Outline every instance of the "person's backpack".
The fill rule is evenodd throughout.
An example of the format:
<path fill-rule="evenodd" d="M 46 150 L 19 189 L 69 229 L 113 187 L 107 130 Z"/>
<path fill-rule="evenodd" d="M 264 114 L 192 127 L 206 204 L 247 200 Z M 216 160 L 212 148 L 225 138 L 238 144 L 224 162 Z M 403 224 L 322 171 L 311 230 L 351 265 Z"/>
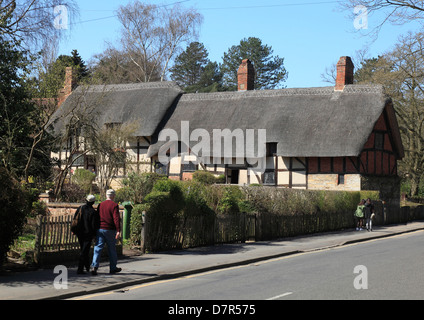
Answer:
<path fill-rule="evenodd" d="M 364 216 L 364 207 L 365 206 L 361 205 L 359 206 L 358 206 L 356 210 L 354 215 L 359 218 L 363 218 Z"/>
<path fill-rule="evenodd" d="M 82 212 L 81 207 L 79 207 L 76 212 L 73 218 L 71 225 L 71 232 L 72 232 L 75 234 L 81 233 L 80 232 L 82 228 L 82 220 L 81 215 L 82 217 Z"/>

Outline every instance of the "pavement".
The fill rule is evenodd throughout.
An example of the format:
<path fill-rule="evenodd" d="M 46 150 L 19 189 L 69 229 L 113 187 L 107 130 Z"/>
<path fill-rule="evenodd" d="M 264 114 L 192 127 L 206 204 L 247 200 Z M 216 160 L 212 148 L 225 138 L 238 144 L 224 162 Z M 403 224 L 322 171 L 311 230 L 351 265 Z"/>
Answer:
<path fill-rule="evenodd" d="M 117 290 L 130 286 L 166 279 L 170 279 L 223 268 L 249 264 L 261 261 L 299 253 L 322 250 L 375 239 L 424 230 L 424 221 L 417 221 L 406 224 L 383 226 L 376 226 L 372 232 L 351 229 L 283 239 L 272 241 L 266 241 L 218 245 L 134 256 L 123 256 L 118 261 L 118 266 L 123 269 L 121 273 L 110 275 L 108 261 L 101 263 L 97 276 L 76 274 L 76 266 L 67 266 L 65 271 L 61 270 L 54 273 L 54 269 L 40 269 L 33 271 L 8 273 L 0 275 L 0 300 L 25 300 L 64 299 L 102 292 Z M 65 276 L 67 271 L 67 282 L 57 281 Z M 55 288 L 55 282 L 63 288 Z"/>

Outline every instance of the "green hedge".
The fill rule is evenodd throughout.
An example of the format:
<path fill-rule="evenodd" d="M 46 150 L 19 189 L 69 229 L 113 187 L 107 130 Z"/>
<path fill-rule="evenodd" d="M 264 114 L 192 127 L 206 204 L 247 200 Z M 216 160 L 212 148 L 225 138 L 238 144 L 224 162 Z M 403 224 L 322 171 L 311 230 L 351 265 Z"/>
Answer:
<path fill-rule="evenodd" d="M 258 220 L 257 229 L 257 239 L 262 240 L 309 233 L 337 230 L 354 226 L 353 214 L 360 200 L 368 197 L 374 200 L 378 200 L 379 196 L 378 192 L 372 191 L 351 192 L 343 191 L 321 191 L 282 189 L 258 186 L 250 187 L 245 187 L 222 185 L 213 185 L 196 180 L 190 181 L 176 181 L 168 179 L 158 179 L 154 184 L 151 191 L 144 199 L 142 205 L 135 206 L 132 216 L 131 227 L 132 239 L 136 242 L 140 241 L 139 236 L 141 232 L 141 215 L 144 210 L 147 214 L 148 231 L 145 237 L 145 243 L 148 251 L 153 251 L 202 245 L 212 244 L 216 237 L 213 233 L 216 228 L 216 221 L 240 221 L 240 213 L 256 214 Z M 238 219 L 216 219 L 221 216 L 233 216 Z M 240 229 L 237 225 L 234 229 L 240 234 Z M 232 230 L 231 225 L 228 229 Z"/>

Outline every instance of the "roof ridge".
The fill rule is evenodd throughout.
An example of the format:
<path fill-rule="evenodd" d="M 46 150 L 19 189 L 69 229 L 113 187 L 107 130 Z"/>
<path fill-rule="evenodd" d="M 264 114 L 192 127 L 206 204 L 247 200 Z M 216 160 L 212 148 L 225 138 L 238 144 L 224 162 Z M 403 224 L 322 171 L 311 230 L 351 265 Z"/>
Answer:
<path fill-rule="evenodd" d="M 331 96 L 334 92 L 334 86 L 330 86 L 326 87 L 296 88 L 259 90 L 223 92 L 203 93 L 183 93 L 181 100 L 182 101 L 216 100 L 230 100 L 246 98 L 252 98 L 256 97 L 260 98 L 267 97 L 292 96 L 301 95 L 326 95 Z M 383 93 L 383 85 L 354 85 L 347 85 L 341 93 L 357 94 L 358 93 Z"/>
<path fill-rule="evenodd" d="M 147 82 L 133 83 L 119 84 L 97 85 L 88 85 L 78 86 L 77 90 L 81 91 L 85 89 L 89 92 L 94 92 L 117 91 L 126 91 L 144 89 L 154 89 L 173 88 L 178 89 L 182 91 L 175 81 L 164 81 L 160 82 Z"/>

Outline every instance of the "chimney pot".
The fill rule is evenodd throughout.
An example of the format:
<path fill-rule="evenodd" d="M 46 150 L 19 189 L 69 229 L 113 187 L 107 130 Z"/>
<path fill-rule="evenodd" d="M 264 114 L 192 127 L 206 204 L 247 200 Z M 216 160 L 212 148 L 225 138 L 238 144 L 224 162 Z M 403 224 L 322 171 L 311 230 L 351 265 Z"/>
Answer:
<path fill-rule="evenodd" d="M 253 65 L 249 59 L 244 59 L 241 64 L 239 68 L 237 73 L 238 77 L 238 91 L 254 90 L 255 71 Z"/>
<path fill-rule="evenodd" d="M 337 91 L 343 91 L 344 87 L 349 84 L 353 84 L 353 76 L 354 66 L 352 61 L 350 57 L 346 56 L 341 56 L 337 64 L 337 75 L 335 89 Z"/>

